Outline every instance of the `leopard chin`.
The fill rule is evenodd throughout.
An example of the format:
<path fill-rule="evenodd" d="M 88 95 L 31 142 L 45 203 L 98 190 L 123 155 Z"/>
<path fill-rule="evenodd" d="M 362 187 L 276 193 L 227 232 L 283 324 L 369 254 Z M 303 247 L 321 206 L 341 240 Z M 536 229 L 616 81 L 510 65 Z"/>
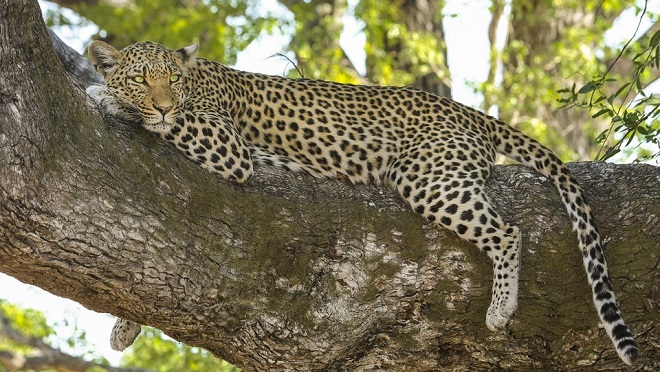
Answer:
<path fill-rule="evenodd" d="M 173 123 L 169 123 L 163 120 L 163 121 L 153 123 L 149 123 L 145 121 L 143 124 L 143 126 L 146 130 L 162 134 L 165 134 L 170 132 Z"/>

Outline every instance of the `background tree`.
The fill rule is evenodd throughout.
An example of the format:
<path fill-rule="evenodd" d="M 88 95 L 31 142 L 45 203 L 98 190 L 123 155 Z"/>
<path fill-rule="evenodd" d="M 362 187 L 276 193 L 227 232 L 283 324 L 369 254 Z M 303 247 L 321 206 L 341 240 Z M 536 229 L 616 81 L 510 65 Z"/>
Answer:
<path fill-rule="evenodd" d="M 602 146 L 598 153 L 598 160 L 606 160 L 623 150 L 629 154 L 636 153 L 637 161 L 646 161 L 660 158 L 660 95 L 647 92 L 645 88 L 660 77 L 660 23 L 656 23 L 638 40 L 630 39 L 609 65 L 607 71 L 588 80 L 578 89 L 575 84 L 569 89 L 560 90 L 564 96 L 559 100 L 569 107 L 577 107 L 591 113 L 592 118 L 606 117 L 610 122 L 609 127 L 599 134 L 596 140 Z M 620 74 L 625 70 L 628 74 Z M 632 146 L 632 142 L 639 142 Z"/>
<path fill-rule="evenodd" d="M 291 0 L 279 1 L 294 15 L 295 25 L 295 32 L 288 47 L 294 52 L 300 71 L 294 71 L 295 74 L 301 74 L 306 77 L 319 79 L 330 76 L 334 81 L 353 83 L 360 82 L 362 78 L 339 43 L 340 38 L 343 27 L 343 21 L 347 8 L 347 0 L 314 0 L 306 2 Z"/>
<path fill-rule="evenodd" d="M 160 330 L 149 327 L 144 327 L 144 330 L 131 348 L 125 351 L 126 355 L 122 359 L 122 364 L 128 366 L 132 366 L 144 368 L 154 371 L 162 372 L 177 371 L 196 371 L 203 372 L 207 371 L 228 372 L 238 372 L 240 369 L 223 360 L 216 358 L 209 352 L 201 348 L 188 346 L 163 335 Z"/>
<path fill-rule="evenodd" d="M 447 51 L 444 39 L 444 31 L 442 21 L 442 12 L 444 1 L 432 0 L 402 0 L 391 2 L 364 0 L 359 2 L 355 15 L 364 22 L 364 31 L 366 38 L 366 56 L 367 78 L 372 83 L 380 85 L 405 85 L 417 87 L 447 97 L 451 97 L 450 78 L 447 66 Z"/>
<path fill-rule="evenodd" d="M 614 63 L 614 57 L 618 52 L 605 43 L 605 36 L 615 20 L 623 11 L 636 6 L 626 2 L 597 0 L 591 1 L 513 0 L 511 5 L 508 36 L 504 50 L 491 61 L 491 71 L 498 62 L 503 66 L 502 85 L 496 83 L 493 75 L 482 85 L 486 98 L 486 110 L 492 105 L 497 105 L 500 117 L 506 121 L 518 126 L 535 137 L 544 139 L 546 144 L 555 149 L 568 160 L 581 160 L 594 158 L 599 149 L 593 140 L 608 125 L 606 120 L 592 118 L 588 111 L 559 108 L 556 91 L 572 87 L 576 82 L 581 85 L 595 76 L 604 74 Z M 619 80 L 624 76 L 634 75 L 631 62 L 619 60 L 609 77 Z M 660 22 L 658 16 L 645 13 L 642 17 L 650 16 L 657 24 L 635 41 L 637 51 L 646 46 L 649 38 L 655 33 Z M 657 69 L 642 78 L 640 82 L 643 88 L 659 77 Z M 503 12 L 504 2 L 495 1 L 493 6 L 495 15 Z M 633 38 L 635 29 L 627 30 L 626 37 Z M 646 2 L 640 2 L 641 7 L 645 6 Z"/>

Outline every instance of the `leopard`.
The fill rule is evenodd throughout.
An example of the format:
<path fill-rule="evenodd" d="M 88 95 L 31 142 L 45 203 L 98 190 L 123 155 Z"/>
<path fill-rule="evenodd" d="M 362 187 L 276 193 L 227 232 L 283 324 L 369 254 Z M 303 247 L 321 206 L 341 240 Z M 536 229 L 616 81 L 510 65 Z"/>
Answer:
<path fill-rule="evenodd" d="M 554 184 L 572 222 L 594 303 L 602 325 L 623 362 L 632 365 L 640 354 L 634 338 L 624 320 L 616 300 L 595 218 L 582 189 L 567 167 L 552 151 L 503 121 L 446 97 L 410 87 L 364 85 L 245 72 L 198 56 L 198 44 L 174 50 L 150 41 L 133 43 L 119 50 L 101 40 L 95 40 L 88 46 L 88 56 L 105 83 L 88 87 L 87 93 L 104 113 L 135 122 L 170 143 L 203 169 L 241 185 L 254 175 L 255 166 L 271 165 L 321 178 L 342 179 L 354 184 L 382 185 L 390 188 L 427 220 L 446 228 L 474 245 L 491 259 L 493 270 L 491 301 L 486 313 L 486 327 L 493 331 L 505 328 L 517 308 L 521 250 L 521 234 L 518 227 L 506 222 L 491 204 L 484 188 L 499 153 L 533 169 Z M 113 329 L 110 345 L 119 351 L 129 347 L 140 332 L 140 323 L 119 318 Z"/>

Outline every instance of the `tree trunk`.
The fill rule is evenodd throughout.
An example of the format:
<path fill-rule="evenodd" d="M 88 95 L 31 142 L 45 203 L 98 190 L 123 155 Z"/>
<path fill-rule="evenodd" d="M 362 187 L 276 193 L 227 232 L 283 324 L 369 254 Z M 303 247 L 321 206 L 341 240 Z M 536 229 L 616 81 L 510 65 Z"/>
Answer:
<path fill-rule="evenodd" d="M 490 299 L 491 265 L 473 246 L 413 213 L 389 190 L 316 179 L 271 168 L 259 168 L 255 177 L 244 186 L 235 186 L 206 172 L 149 133 L 108 117 L 104 122 L 78 87 L 68 78 L 51 45 L 35 0 L 0 1 L 0 198 L 0 271 L 96 310 L 160 328 L 179 341 L 204 348 L 246 370 L 416 370 L 567 369 L 618 370 L 622 365 L 597 320 L 574 236 L 558 195 L 544 178 L 522 166 L 496 166 L 487 190 L 503 216 L 524 231 L 519 308 L 506 332 L 491 333 L 483 324 Z M 651 166 L 580 163 L 570 167 L 586 190 L 608 247 L 610 270 L 624 314 L 637 338 L 642 353 L 637 369 L 660 370 L 659 330 L 660 282 L 660 169 Z"/>
<path fill-rule="evenodd" d="M 447 97 L 451 97 L 450 76 L 447 66 L 447 51 L 442 20 L 443 0 L 400 0 L 386 7 L 374 1 L 359 5 L 356 10 L 357 15 L 366 25 L 363 31 L 367 39 L 366 52 L 366 77 L 371 83 L 393 85 L 407 85 Z"/>
<path fill-rule="evenodd" d="M 279 2 L 293 13 L 297 25 L 297 29 L 288 47 L 295 53 L 297 62 L 296 66 L 301 77 L 312 78 L 319 78 L 323 76 L 333 76 L 348 81 L 360 81 L 364 80 L 358 72 L 339 43 L 341 34 L 344 27 L 343 21 L 348 5 L 347 0 L 313 0 L 305 2 L 296 0 L 280 0 Z"/>
<path fill-rule="evenodd" d="M 433 70 L 415 77 L 411 85 L 419 89 L 425 90 L 439 95 L 451 98 L 451 93 L 450 80 L 446 64 L 447 58 L 447 51 L 445 43 L 444 29 L 440 15 L 445 1 L 431 0 L 405 0 L 402 5 L 401 12 L 405 27 L 412 33 L 425 34 L 433 37 L 437 45 L 428 47 L 435 48 L 434 52 L 442 54 L 442 67 L 436 66 Z M 411 71 L 415 67 L 415 63 L 407 58 L 400 58 L 396 60 L 398 65 L 394 67 L 403 71 Z M 399 52 L 402 47 L 401 43 L 394 42 L 393 45 L 385 45 L 391 49 L 387 51 L 388 53 Z M 445 74 L 441 79 L 440 75 L 444 73 Z M 388 31 L 382 31 L 386 35 Z"/>

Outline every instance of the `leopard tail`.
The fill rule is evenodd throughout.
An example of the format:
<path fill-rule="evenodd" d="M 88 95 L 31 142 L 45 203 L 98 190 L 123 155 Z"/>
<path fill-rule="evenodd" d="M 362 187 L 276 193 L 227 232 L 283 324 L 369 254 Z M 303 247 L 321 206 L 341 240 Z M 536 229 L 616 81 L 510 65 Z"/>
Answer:
<path fill-rule="evenodd" d="M 548 149 L 536 141 L 501 121 L 491 118 L 491 135 L 496 151 L 538 171 L 552 181 L 558 190 L 572 222 L 573 228 L 577 233 L 579 244 L 588 281 L 592 289 L 593 301 L 599 315 L 601 323 L 612 341 L 621 360 L 628 365 L 632 365 L 638 357 L 638 348 L 630 331 L 623 319 L 616 300 L 612 287 L 600 236 L 590 207 L 587 203 L 583 191 L 576 180 L 565 165 Z"/>

